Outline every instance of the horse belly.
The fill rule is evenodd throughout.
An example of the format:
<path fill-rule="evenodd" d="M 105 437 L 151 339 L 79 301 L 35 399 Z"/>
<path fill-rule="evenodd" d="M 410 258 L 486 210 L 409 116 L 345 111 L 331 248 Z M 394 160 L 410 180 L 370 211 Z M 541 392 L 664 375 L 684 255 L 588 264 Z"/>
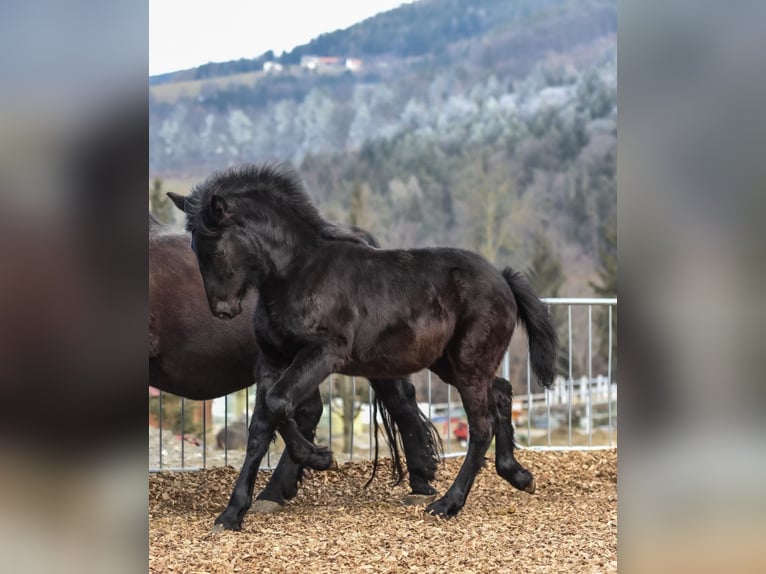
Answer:
<path fill-rule="evenodd" d="M 449 338 L 441 325 L 431 325 L 426 328 L 414 328 L 402 325 L 393 329 L 389 329 L 373 343 L 361 349 L 355 348 L 346 374 L 371 377 L 392 377 L 405 376 L 429 367 L 441 356 Z"/>

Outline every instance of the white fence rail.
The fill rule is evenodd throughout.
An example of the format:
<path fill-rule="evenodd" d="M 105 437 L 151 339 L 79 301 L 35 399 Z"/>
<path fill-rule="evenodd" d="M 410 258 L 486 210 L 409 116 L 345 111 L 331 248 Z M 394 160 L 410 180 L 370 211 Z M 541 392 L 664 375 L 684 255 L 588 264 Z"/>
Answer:
<path fill-rule="evenodd" d="M 611 323 L 618 299 L 557 299 L 543 299 L 549 305 L 558 325 L 564 364 L 559 366 L 560 375 L 552 389 L 534 393 L 528 358 L 512 369 L 514 354 L 513 344 L 502 361 L 499 374 L 514 383 L 513 418 L 516 431 L 516 442 L 521 448 L 542 449 L 574 449 L 607 448 L 616 446 L 617 414 L 617 385 L 612 376 L 614 335 Z M 230 464 L 239 466 L 244 458 L 244 438 L 256 390 L 252 387 L 213 401 L 192 401 L 161 393 L 150 399 L 149 470 L 191 469 Z M 371 423 L 372 392 L 366 380 L 351 378 L 350 396 L 355 398 L 350 432 L 344 434 L 343 397 L 339 391 L 339 377 L 333 376 L 321 385 L 325 409 L 317 430 L 317 442 L 331 445 L 339 461 L 372 458 L 374 450 L 374 427 Z M 467 422 L 458 396 L 450 386 L 434 382 L 435 377 L 427 371 L 415 375 L 420 408 L 436 427 L 442 437 L 445 456 L 464 455 L 467 442 Z M 594 309 L 601 315 L 606 331 L 598 334 L 605 352 L 594 356 Z M 274 468 L 284 445 L 279 439 L 272 444 L 263 462 L 263 468 Z M 438 386 L 447 400 L 433 401 Z M 526 376 L 511 378 L 518 369 L 526 369 Z M 605 372 L 594 375 L 595 363 Z M 523 353 L 516 350 L 516 363 Z M 345 397 L 350 400 L 347 387 Z"/>

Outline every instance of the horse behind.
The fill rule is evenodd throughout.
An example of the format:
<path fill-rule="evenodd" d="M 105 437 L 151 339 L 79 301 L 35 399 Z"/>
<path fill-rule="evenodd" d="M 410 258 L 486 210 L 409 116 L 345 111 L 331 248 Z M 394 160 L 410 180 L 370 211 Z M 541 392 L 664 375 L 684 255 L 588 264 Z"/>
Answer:
<path fill-rule="evenodd" d="M 546 308 L 522 276 L 508 267 L 500 272 L 478 254 L 453 248 L 379 250 L 356 242 L 331 242 L 327 232 L 336 226 L 321 216 L 306 192 L 297 173 L 282 167 L 248 165 L 213 174 L 186 198 L 169 193 L 176 206 L 184 210 L 211 311 L 220 318 L 235 319 L 251 289 L 258 289 L 259 297 L 254 316 L 256 338 L 262 354 L 259 392 L 251 430 L 252 457 L 246 460 L 232 498 L 248 484 L 275 428 L 283 437 L 292 458 L 311 468 L 326 469 L 333 463 L 332 453 L 303 437 L 295 419 L 297 400 L 316 390 L 321 381 L 333 372 L 379 378 L 399 377 L 428 368 L 459 391 L 471 430 L 468 451 L 457 477 L 444 496 L 428 505 L 427 512 L 444 517 L 455 516 L 462 508 L 493 437 L 497 435 L 496 471 L 516 488 L 534 492 L 534 477 L 513 458 L 512 425 L 501 417 L 494 376 L 518 322 L 527 329 L 532 369 L 545 388 L 553 384 L 558 339 Z M 228 528 L 236 519 L 232 505 L 216 521 Z"/>

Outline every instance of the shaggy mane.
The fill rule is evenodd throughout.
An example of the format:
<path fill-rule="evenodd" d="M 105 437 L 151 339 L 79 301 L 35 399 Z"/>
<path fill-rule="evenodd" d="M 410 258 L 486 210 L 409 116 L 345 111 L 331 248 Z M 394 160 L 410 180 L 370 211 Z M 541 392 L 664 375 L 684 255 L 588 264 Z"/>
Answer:
<path fill-rule="evenodd" d="M 186 226 L 187 231 L 212 236 L 221 232 L 209 219 L 208 207 L 212 196 L 216 194 L 224 198 L 249 198 L 276 206 L 286 207 L 321 233 L 330 223 L 323 219 L 312 202 L 298 173 L 284 164 L 273 164 L 262 165 L 244 164 L 227 170 L 214 172 L 203 182 L 195 186 L 185 201 L 187 219 Z"/>

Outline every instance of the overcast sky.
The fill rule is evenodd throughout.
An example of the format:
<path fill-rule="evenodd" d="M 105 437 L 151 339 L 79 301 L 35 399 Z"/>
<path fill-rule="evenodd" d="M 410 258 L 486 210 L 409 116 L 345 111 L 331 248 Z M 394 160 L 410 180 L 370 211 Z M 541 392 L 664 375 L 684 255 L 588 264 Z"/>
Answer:
<path fill-rule="evenodd" d="M 278 55 L 283 51 L 305 43 L 322 33 L 344 28 L 380 12 L 388 10 L 407 2 L 400 0 L 285 0 L 262 1 L 231 0 L 149 0 L 150 59 L 148 72 L 152 75 L 193 67 L 212 61 L 217 62 L 258 56 L 271 48 Z"/>

